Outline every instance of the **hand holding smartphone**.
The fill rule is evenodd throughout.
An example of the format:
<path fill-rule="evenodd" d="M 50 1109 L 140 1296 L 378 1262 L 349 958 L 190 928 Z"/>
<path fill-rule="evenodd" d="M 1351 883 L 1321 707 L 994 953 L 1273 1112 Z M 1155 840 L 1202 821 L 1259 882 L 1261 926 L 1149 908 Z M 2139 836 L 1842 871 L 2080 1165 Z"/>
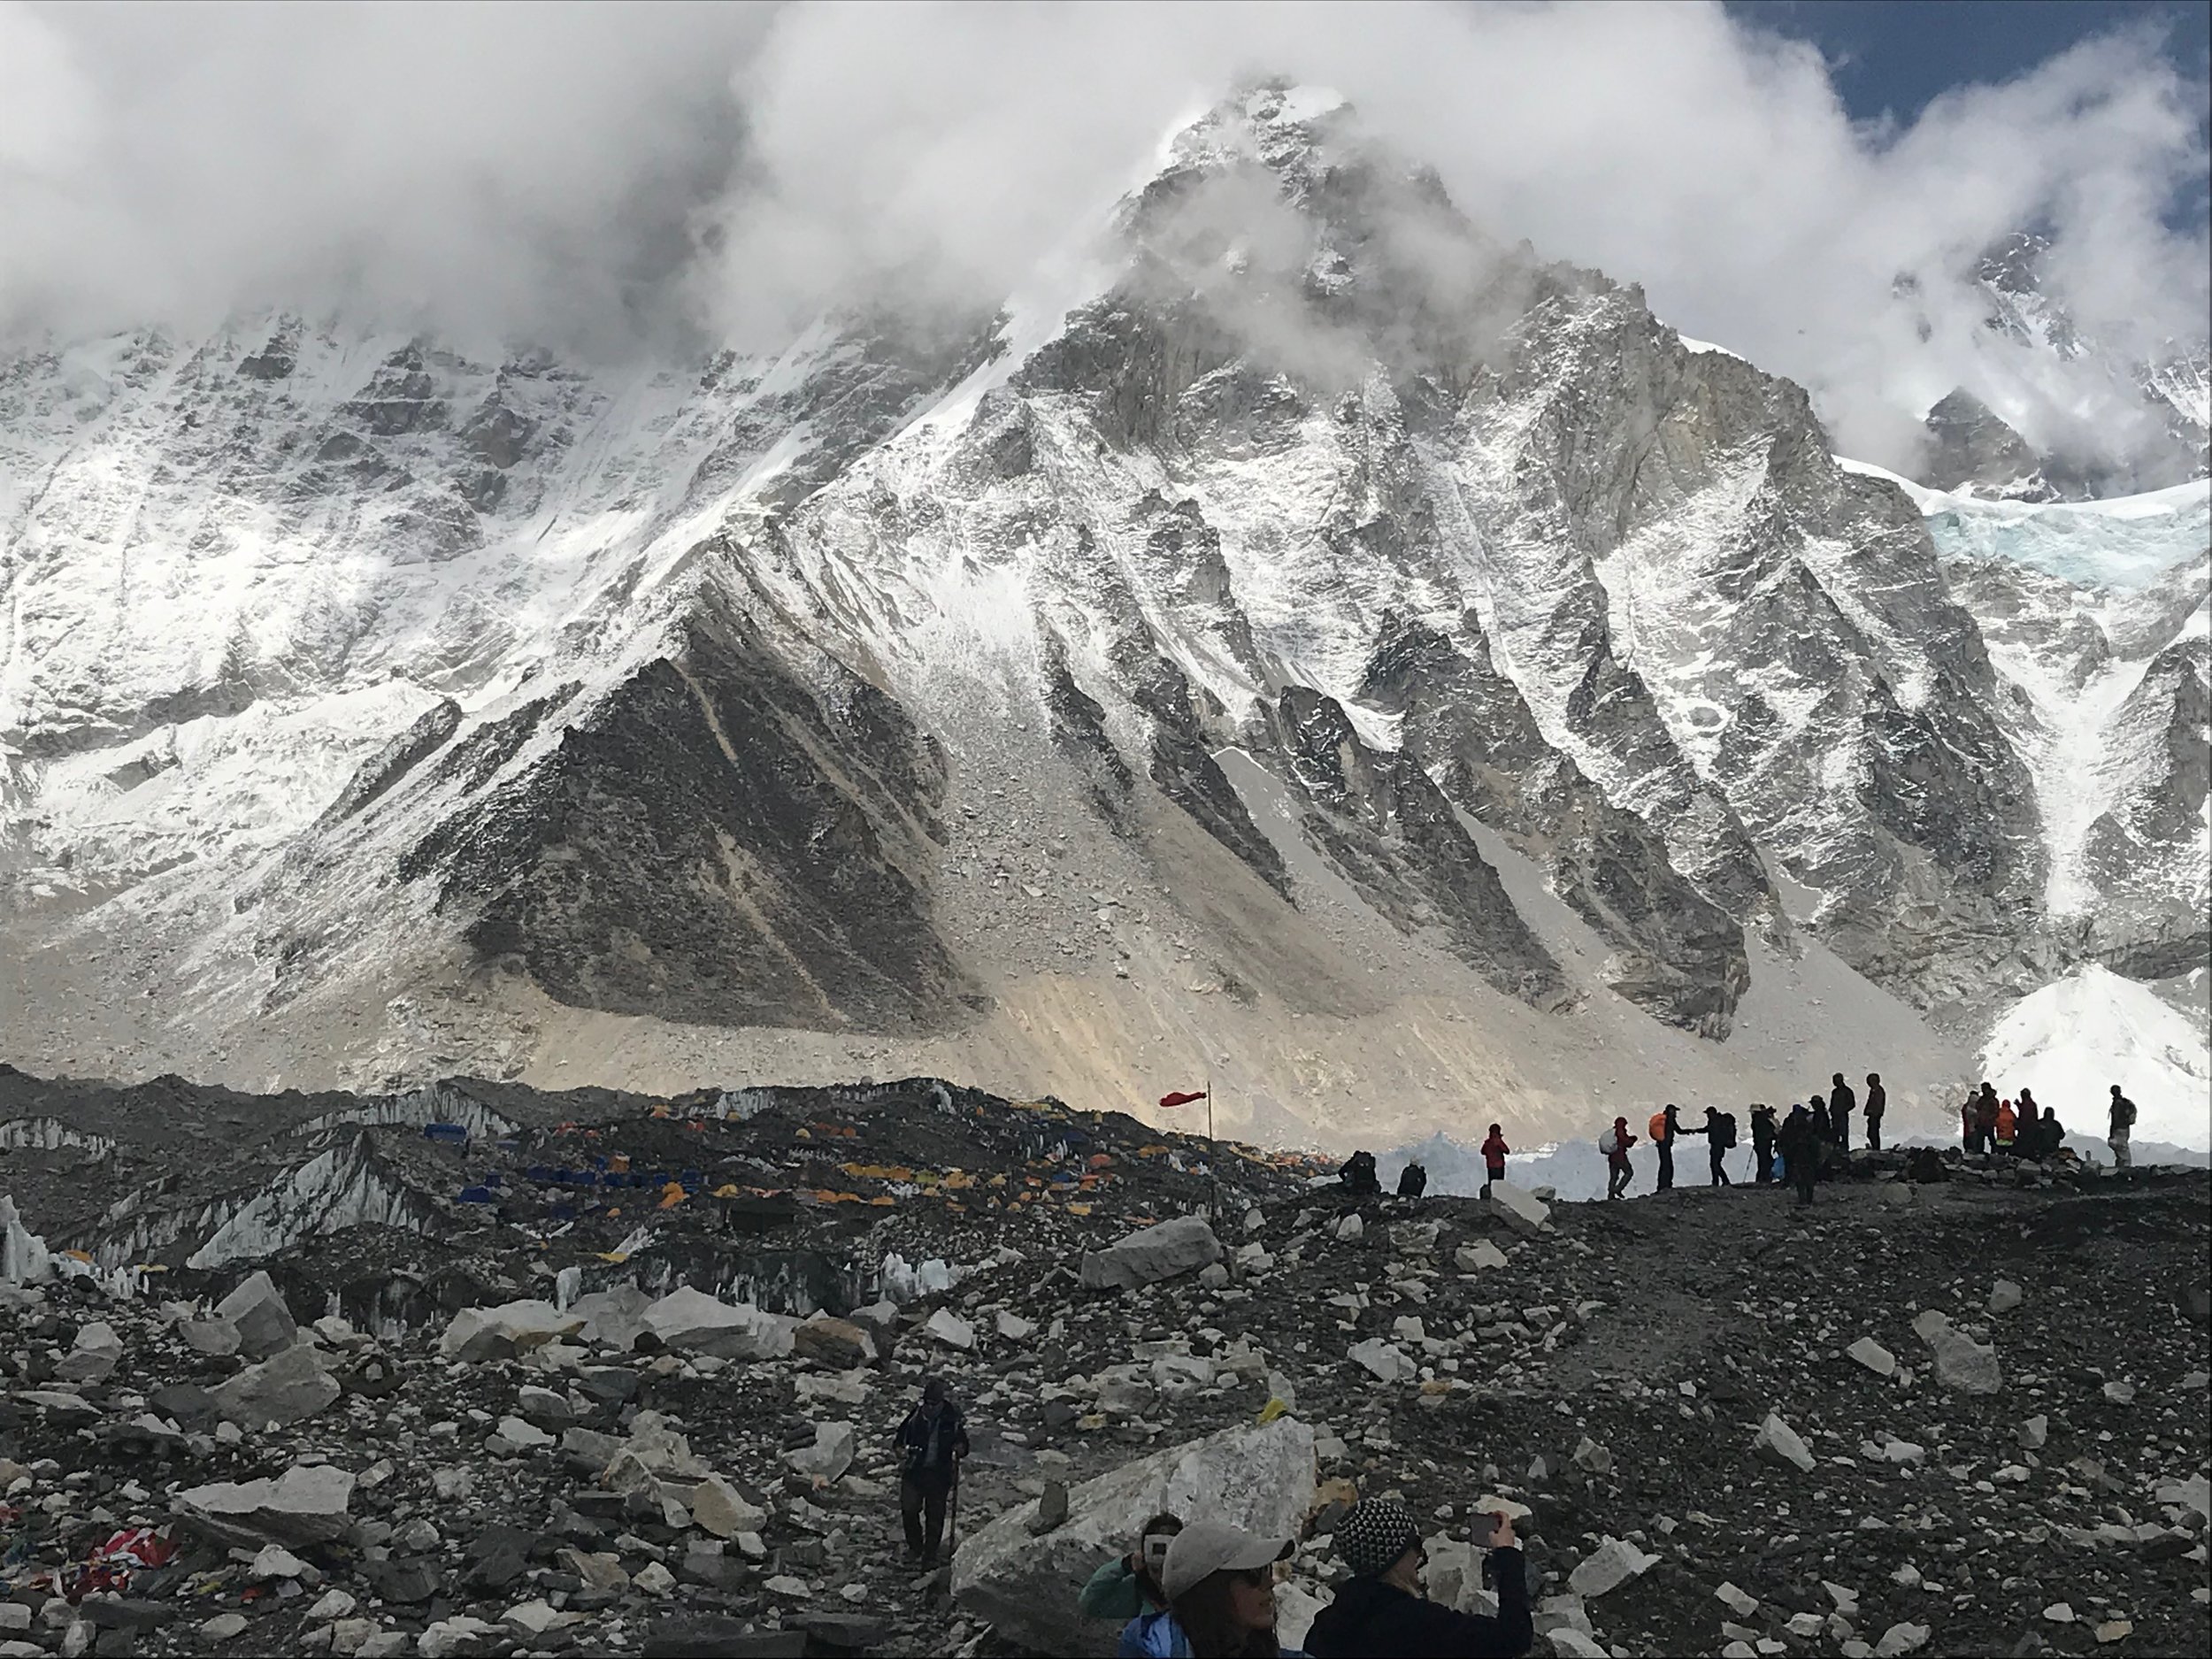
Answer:
<path fill-rule="evenodd" d="M 1509 1517 L 1503 1510 L 1476 1515 L 1471 1525 L 1470 1542 L 1473 1548 L 1484 1549 L 1510 1547 L 1518 1542 L 1513 1532 Z"/>

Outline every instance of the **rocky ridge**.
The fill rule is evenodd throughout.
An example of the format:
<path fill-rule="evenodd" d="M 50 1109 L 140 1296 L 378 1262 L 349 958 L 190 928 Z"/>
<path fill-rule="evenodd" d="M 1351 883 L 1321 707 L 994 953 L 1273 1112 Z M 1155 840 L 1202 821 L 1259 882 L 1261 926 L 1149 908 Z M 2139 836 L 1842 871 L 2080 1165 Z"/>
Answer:
<path fill-rule="evenodd" d="M 1349 1201 L 1312 1164 L 1045 1102 L 1004 1102 L 937 1082 L 642 1099 L 453 1082 L 435 1111 L 290 1095 L 253 1108 L 308 1133 L 270 1168 L 220 1178 L 184 1151 L 239 1100 L 171 1082 L 163 1115 L 134 1092 L 0 1075 L 9 1201 L 0 1206 L 0 1442 L 9 1541 L 0 1632 L 10 1654 L 1010 1653 L 1096 1648 L 1112 1632 L 1071 1623 L 1075 1586 L 1162 1498 L 1295 1528 L 1303 1540 L 1281 1600 L 1292 1634 L 1330 1593 L 1329 1524 L 1360 1493 L 1401 1494 L 1430 1528 L 1431 1593 L 1475 1605 L 1484 1594 L 1461 1530 L 1475 1510 L 1510 1505 L 1529 1538 L 1542 1648 L 1555 1653 L 2194 1652 L 2207 1638 L 2205 1175 L 1906 1154 L 1865 1155 L 1804 1211 L 1777 1189 L 1688 1189 L 1620 1204 L 1555 1205 L 1509 1187 L 1491 1201 Z M 889 1432 L 929 1374 L 952 1381 L 974 1434 L 949 1578 L 899 1567 Z M 344 1136 L 366 1137 L 400 1205 L 300 1204 L 263 1218 L 255 1252 L 209 1251 L 247 1233 L 208 1183 L 275 1194 Z M 157 1156 L 200 1185 L 164 1238 L 142 1201 L 104 1217 L 72 1205 L 87 1176 Z"/>

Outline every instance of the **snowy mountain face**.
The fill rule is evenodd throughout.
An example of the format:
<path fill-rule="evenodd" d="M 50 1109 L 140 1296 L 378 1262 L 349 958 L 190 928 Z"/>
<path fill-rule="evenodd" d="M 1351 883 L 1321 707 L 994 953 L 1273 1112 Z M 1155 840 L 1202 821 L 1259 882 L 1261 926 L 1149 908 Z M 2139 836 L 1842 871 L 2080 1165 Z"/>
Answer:
<path fill-rule="evenodd" d="M 1801 989 L 1829 954 L 1905 1005 L 1985 1008 L 2086 961 L 2154 975 L 2205 942 L 2203 518 L 1990 520 L 2039 510 L 1932 495 L 1836 460 L 1802 391 L 1655 321 L 1638 290 L 1495 243 L 1459 217 L 1432 176 L 1371 147 L 1333 96 L 1277 88 L 1226 104 L 1176 139 L 1161 173 L 1124 204 L 1094 271 L 936 340 L 860 319 L 819 325 L 778 356 L 610 372 L 521 352 L 499 364 L 306 319 L 59 346 L 0 362 L 0 898 L 11 1059 L 96 1072 L 166 1067 L 257 1082 L 576 1064 L 649 1086 L 733 1062 L 840 1068 L 921 1052 L 1033 1090 L 1081 1073 L 1141 1097 L 1156 1067 L 1232 1064 L 1252 1091 L 1310 1125 L 1362 1090 L 1732 1087 L 1807 1035 L 1832 1043 Z M 2068 544 L 2156 533 L 2199 551 L 2124 589 L 2051 573 L 1974 537 Z"/>
<path fill-rule="evenodd" d="M 2148 357 L 2131 356 L 2083 332 L 2065 303 L 2053 295 L 2045 277 L 2051 245 L 2039 234 L 2022 231 L 1985 250 L 1974 269 L 1975 282 L 1986 303 L 1985 334 L 1998 383 L 2039 385 L 2045 395 L 2074 399 L 2102 390 L 2095 424 L 2109 424 L 2118 416 L 2135 427 L 2125 458 L 2083 453 L 2063 442 L 2040 451 L 1972 391 L 1957 388 L 1937 403 L 1925 417 L 1930 445 L 1919 472 L 1922 483 L 1944 490 L 1964 489 L 1983 498 L 2033 502 L 2091 499 L 2150 491 L 2212 473 L 2212 348 L 2204 337 L 2168 341 Z M 1916 280 L 1904 276 L 1897 292 L 1909 303 L 1918 292 Z"/>

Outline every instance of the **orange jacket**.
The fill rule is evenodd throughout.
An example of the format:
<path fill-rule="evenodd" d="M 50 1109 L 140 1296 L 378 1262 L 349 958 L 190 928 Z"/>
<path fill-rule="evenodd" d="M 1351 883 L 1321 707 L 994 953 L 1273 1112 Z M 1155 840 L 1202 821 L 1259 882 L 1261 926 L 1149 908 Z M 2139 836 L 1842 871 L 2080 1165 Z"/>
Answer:
<path fill-rule="evenodd" d="M 2010 1142 L 2015 1137 L 2017 1119 L 2014 1109 L 2008 1101 L 2001 1103 L 1996 1120 L 1995 1129 L 1997 1140 L 2001 1142 Z"/>

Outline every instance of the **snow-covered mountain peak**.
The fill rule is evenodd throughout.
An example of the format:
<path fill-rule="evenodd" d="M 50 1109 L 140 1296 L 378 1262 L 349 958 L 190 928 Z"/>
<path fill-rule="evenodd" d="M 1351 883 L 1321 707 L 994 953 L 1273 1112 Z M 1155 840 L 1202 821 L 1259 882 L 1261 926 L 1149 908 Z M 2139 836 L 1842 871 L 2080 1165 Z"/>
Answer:
<path fill-rule="evenodd" d="M 1190 126 L 1093 242 L 973 327 L 827 319 L 773 353 L 608 370 L 313 320 L 262 317 L 197 338 L 80 342 L 0 366 L 0 872 L 11 950 L 69 990 L 21 981 L 41 1054 L 75 1066 L 78 1007 L 165 1057 L 188 1040 L 266 1070 L 309 1033 L 340 1075 L 421 1064 L 424 1043 L 531 1064 L 520 1027 L 580 1023 L 678 1072 L 719 1056 L 972 1052 L 1025 1090 L 1071 1065 L 1124 1094 L 1165 1032 L 1215 1033 L 1294 1118 L 1326 1110 L 1328 1064 L 1305 1033 L 1356 1045 L 1372 1081 L 1415 1002 L 1469 1029 L 1450 1065 L 1504 1087 L 1578 1093 L 1598 1053 L 1633 1052 L 1711 1086 L 1780 1045 L 1809 972 L 1930 1004 L 1979 1005 L 2078 961 L 2162 961 L 2185 940 L 2187 767 L 2161 763 L 2195 708 L 2186 612 L 2037 582 L 1960 544 L 1923 491 L 1836 462 L 1801 388 L 1674 334 L 1631 286 L 1505 249 L 1456 212 L 1429 173 L 1371 143 L 1334 95 L 1277 85 L 1245 90 Z M 2098 812 L 2077 824 L 2050 792 L 2071 737 L 2010 665 L 2038 629 L 2131 744 Z M 438 1036 L 384 1030 L 387 1007 L 442 1009 Z M 2087 933 L 2078 895 L 2128 896 Z"/>

